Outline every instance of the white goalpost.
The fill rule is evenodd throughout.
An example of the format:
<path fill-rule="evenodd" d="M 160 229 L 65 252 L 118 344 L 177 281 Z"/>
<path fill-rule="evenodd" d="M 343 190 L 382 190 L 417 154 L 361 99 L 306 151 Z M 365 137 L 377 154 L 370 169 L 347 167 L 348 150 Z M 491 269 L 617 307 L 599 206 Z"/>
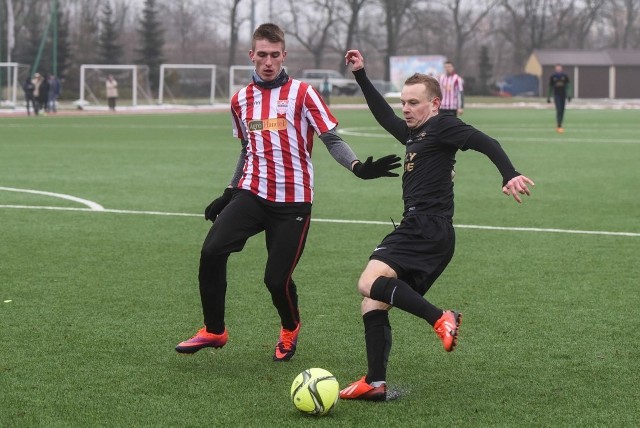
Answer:
<path fill-rule="evenodd" d="M 82 64 L 80 68 L 80 96 L 78 102 L 76 102 L 81 109 L 90 103 L 84 98 L 87 94 L 97 105 L 101 105 L 100 99 L 106 98 L 105 91 L 105 82 L 106 78 L 105 71 L 118 76 L 114 76 L 118 82 L 119 100 L 126 99 L 130 99 L 132 108 L 138 106 L 138 94 L 141 93 L 150 105 L 153 101 L 151 98 L 150 92 L 148 70 L 148 66 L 130 64 L 126 65 L 112 64 Z M 93 71 L 98 73 L 90 73 Z"/>
<path fill-rule="evenodd" d="M 22 88 L 22 84 L 29 75 L 29 66 L 13 62 L 0 62 L 0 70 L 7 72 L 5 73 L 0 73 L 4 76 L 0 80 L 0 102 L 11 107 L 16 107 L 19 90 Z"/>
<path fill-rule="evenodd" d="M 239 90 L 250 83 L 251 83 L 252 79 L 252 73 L 256 66 L 234 65 L 229 68 L 229 99 Z"/>
<path fill-rule="evenodd" d="M 213 105 L 215 101 L 216 65 L 210 64 L 161 64 L 160 71 L 158 94 L 158 104 L 164 104 L 165 96 L 165 91 L 174 104 L 196 104 L 204 102 Z"/>

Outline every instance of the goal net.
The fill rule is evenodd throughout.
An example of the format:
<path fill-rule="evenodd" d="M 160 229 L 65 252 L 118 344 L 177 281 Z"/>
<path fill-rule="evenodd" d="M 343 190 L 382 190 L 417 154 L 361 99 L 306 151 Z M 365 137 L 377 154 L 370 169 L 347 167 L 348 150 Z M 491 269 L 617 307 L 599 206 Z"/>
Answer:
<path fill-rule="evenodd" d="M 13 62 L 0 62 L 0 107 L 16 108 L 19 104 L 24 105 L 23 83 L 30 77 L 30 66 Z"/>
<path fill-rule="evenodd" d="M 85 108 L 93 106 L 106 106 L 107 102 L 106 91 L 106 82 L 108 75 L 112 74 L 118 85 L 118 96 L 117 103 L 119 107 L 136 107 L 141 104 L 152 105 L 154 102 L 151 93 L 149 77 L 149 70 L 147 66 L 137 65 L 83 64 L 80 68 L 80 98 L 74 103 L 80 108 Z"/>
<path fill-rule="evenodd" d="M 229 99 L 239 90 L 245 86 L 252 82 L 252 73 L 256 66 L 247 66 L 235 65 L 230 67 L 229 72 Z"/>
<path fill-rule="evenodd" d="M 163 104 L 167 103 L 182 105 L 213 105 L 215 100 L 216 70 L 216 65 L 208 64 L 162 64 L 160 67 L 160 75 L 158 93 L 158 103 Z"/>

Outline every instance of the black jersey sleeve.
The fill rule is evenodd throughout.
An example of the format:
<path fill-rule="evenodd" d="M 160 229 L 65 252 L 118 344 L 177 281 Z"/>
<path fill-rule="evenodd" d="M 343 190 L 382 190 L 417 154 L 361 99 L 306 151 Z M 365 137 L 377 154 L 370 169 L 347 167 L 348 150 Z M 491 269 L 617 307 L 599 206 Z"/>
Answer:
<path fill-rule="evenodd" d="M 514 177 L 521 175 L 520 173 L 516 171 L 509 158 L 497 140 L 492 138 L 480 131 L 476 130 L 470 135 L 465 144 L 463 149 L 471 149 L 484 154 L 495 164 L 502 176 L 503 180 L 503 186 Z"/>
<path fill-rule="evenodd" d="M 364 95 L 369 108 L 377 122 L 388 132 L 404 145 L 406 142 L 408 132 L 408 128 L 405 121 L 396 115 L 393 109 L 384 98 L 376 89 L 368 78 L 364 69 L 361 69 L 353 72 L 354 76 Z"/>

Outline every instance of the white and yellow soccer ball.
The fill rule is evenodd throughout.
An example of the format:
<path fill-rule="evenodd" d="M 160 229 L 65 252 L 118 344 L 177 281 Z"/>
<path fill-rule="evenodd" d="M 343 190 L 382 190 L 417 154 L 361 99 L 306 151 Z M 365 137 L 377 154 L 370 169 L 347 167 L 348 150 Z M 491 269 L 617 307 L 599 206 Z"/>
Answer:
<path fill-rule="evenodd" d="M 296 408 L 300 411 L 304 413 L 317 416 L 321 416 L 325 415 L 331 411 L 337 402 L 339 395 L 339 385 L 336 379 L 329 371 L 319 368 L 310 368 L 300 373 L 294 380 L 291 387 L 291 398 Z"/>

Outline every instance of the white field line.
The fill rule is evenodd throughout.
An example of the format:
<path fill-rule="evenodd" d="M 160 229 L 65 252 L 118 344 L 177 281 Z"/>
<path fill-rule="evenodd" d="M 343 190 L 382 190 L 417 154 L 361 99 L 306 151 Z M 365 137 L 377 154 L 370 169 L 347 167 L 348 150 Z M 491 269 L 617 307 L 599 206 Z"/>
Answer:
<path fill-rule="evenodd" d="M 86 206 L 92 210 L 96 211 L 100 211 L 105 210 L 103 206 L 95 202 L 77 197 L 69 195 L 57 193 L 28 189 L 23 189 L 7 187 L 0 187 L 0 190 L 8 191 L 13 192 L 35 194 L 49 196 L 61 199 L 77 202 Z"/>
<path fill-rule="evenodd" d="M 546 228 L 510 227 L 456 224 L 455 228 L 466 229 L 524 232 L 553 233 L 588 235 L 620 236 L 625 237 L 640 237 L 640 233 L 585 230 Z M 88 208 L 70 207 L 38 206 L 12 205 L 0 205 L 0 209 L 4 208 L 9 209 L 22 209 L 45 210 L 108 213 L 138 215 L 151 215 L 181 217 L 203 217 L 203 214 L 171 212 L 130 210 L 110 209 L 105 209 L 97 210 Z M 391 223 L 387 221 L 354 220 L 342 219 L 331 219 L 315 218 L 311 221 L 321 223 L 351 224 L 368 225 L 382 225 L 391 227 Z"/>

